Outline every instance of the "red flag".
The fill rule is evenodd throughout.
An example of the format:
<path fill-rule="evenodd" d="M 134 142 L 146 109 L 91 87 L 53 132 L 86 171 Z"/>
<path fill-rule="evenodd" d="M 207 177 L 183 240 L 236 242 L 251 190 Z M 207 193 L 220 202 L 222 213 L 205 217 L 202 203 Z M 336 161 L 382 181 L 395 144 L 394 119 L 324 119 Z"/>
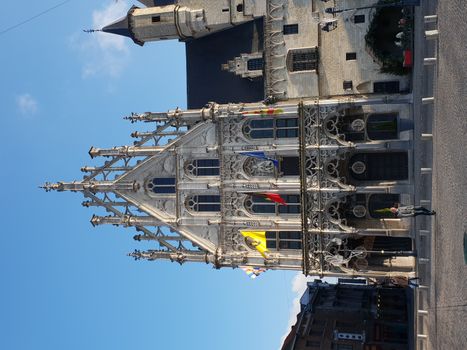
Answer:
<path fill-rule="evenodd" d="M 286 201 L 278 194 L 276 193 L 263 193 L 260 195 L 262 195 L 268 199 L 272 201 L 283 205 L 287 205 Z"/>

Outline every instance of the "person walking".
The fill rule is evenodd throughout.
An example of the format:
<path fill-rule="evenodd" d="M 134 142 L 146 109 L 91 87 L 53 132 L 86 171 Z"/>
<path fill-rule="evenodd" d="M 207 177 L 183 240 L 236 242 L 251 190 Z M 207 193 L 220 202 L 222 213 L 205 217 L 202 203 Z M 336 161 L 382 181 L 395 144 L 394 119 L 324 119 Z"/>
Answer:
<path fill-rule="evenodd" d="M 412 206 L 414 205 L 406 206 L 400 206 L 395 204 L 394 206 L 390 208 L 386 208 L 375 210 L 375 212 L 380 213 L 390 213 L 394 214 L 395 217 L 415 217 L 419 215 L 434 215 L 437 213 L 433 210 L 430 210 L 424 207 L 420 206 Z"/>

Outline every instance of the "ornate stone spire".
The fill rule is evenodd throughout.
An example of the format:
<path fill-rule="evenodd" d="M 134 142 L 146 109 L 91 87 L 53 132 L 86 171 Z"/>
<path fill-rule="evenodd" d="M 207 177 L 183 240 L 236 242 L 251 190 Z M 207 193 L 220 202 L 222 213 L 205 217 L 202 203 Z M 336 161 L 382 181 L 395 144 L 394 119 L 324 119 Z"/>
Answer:
<path fill-rule="evenodd" d="M 62 191 L 66 191 L 79 192 L 88 191 L 92 193 L 103 192 L 111 192 L 120 190 L 133 191 L 137 191 L 139 188 L 139 184 L 135 181 L 113 182 L 115 181 L 82 181 L 80 182 L 63 182 L 51 183 L 47 182 L 42 186 L 39 187 L 42 188 L 47 192 L 54 190 L 61 192 Z"/>
<path fill-rule="evenodd" d="M 151 261 L 158 260 L 168 260 L 182 264 L 186 262 L 199 262 L 212 263 L 214 259 L 214 255 L 212 254 L 200 251 L 187 251 L 179 250 L 181 251 L 172 252 L 164 250 L 152 250 L 144 251 L 136 250 L 133 252 L 128 254 L 128 256 L 132 257 L 136 260 L 140 260 L 143 259 Z"/>

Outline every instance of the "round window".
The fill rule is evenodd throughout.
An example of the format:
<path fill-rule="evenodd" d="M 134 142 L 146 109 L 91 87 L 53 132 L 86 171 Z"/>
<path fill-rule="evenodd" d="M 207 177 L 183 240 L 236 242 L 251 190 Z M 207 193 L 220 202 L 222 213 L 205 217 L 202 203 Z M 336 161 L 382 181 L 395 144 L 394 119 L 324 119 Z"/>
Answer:
<path fill-rule="evenodd" d="M 360 218 L 365 217 L 367 211 L 365 207 L 362 205 L 356 205 L 352 210 L 354 216 Z"/>
<path fill-rule="evenodd" d="M 356 120 L 352 121 L 351 126 L 352 130 L 355 131 L 359 132 L 363 131 L 365 127 L 365 123 L 364 120 L 360 119 L 354 119 Z"/>
<path fill-rule="evenodd" d="M 351 167 L 352 171 L 356 174 L 363 174 L 366 170 L 366 164 L 361 161 L 357 161 L 353 163 Z"/>

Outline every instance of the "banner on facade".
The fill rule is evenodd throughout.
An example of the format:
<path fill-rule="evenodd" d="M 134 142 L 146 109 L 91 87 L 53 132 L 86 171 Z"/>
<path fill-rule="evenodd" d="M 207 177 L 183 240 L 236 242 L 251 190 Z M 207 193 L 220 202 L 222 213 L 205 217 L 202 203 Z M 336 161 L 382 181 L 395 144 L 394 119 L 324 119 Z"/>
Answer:
<path fill-rule="evenodd" d="M 259 195 L 263 196 L 267 199 L 276 203 L 287 206 L 287 204 L 284 198 L 282 198 L 280 194 L 274 193 L 257 193 L 257 195 Z"/>
<path fill-rule="evenodd" d="M 240 152 L 240 154 L 245 156 L 252 157 L 269 161 L 273 163 L 276 168 L 280 167 L 279 166 L 279 163 L 277 159 L 271 158 L 266 155 L 263 151 L 258 151 L 256 152 Z"/>
<path fill-rule="evenodd" d="M 266 232 L 264 231 L 240 231 L 243 236 L 245 237 L 245 241 L 249 247 L 256 249 L 264 258 L 266 258 L 266 254 L 264 254 L 268 251 L 266 243 Z"/>

